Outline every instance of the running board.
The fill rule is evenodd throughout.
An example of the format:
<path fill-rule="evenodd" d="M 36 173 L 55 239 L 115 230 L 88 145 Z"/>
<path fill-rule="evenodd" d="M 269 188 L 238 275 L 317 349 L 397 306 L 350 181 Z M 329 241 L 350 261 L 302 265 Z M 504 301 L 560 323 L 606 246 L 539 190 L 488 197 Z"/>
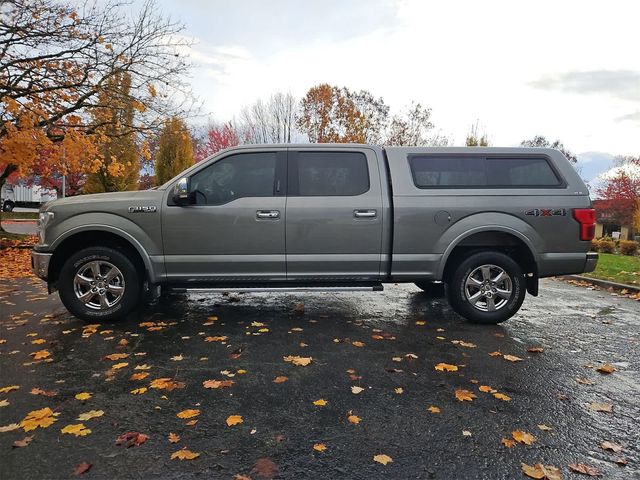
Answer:
<path fill-rule="evenodd" d="M 211 287 L 207 288 L 201 287 L 166 287 L 169 291 L 177 293 L 247 293 L 274 292 L 289 292 L 293 293 L 310 292 L 350 292 L 373 291 L 384 291 L 383 284 L 376 284 L 374 285 L 342 286 L 302 286 L 280 287 L 245 287 L 237 286 L 225 288 L 226 287 Z"/>

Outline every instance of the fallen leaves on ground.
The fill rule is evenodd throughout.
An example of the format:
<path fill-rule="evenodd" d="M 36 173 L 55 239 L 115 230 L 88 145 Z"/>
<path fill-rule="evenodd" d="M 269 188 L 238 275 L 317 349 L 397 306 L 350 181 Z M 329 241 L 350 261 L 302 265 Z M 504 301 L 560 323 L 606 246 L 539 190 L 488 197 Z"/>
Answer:
<path fill-rule="evenodd" d="M 516 362 L 524 360 L 523 359 L 514 355 L 503 355 L 503 358 L 508 361 L 512 362 Z"/>
<path fill-rule="evenodd" d="M 39 427 L 42 428 L 46 428 L 53 424 L 58 418 L 54 418 L 59 414 L 54 412 L 48 407 L 45 408 L 29 412 L 25 418 L 20 422 L 20 426 L 26 432 L 33 430 Z"/>
<path fill-rule="evenodd" d="M 574 463 L 567 466 L 574 472 L 590 476 L 600 476 L 601 474 L 600 470 L 595 467 L 589 466 L 583 463 Z"/>
<path fill-rule="evenodd" d="M 530 445 L 534 443 L 536 439 L 533 435 L 527 432 L 517 430 L 512 432 L 512 435 L 513 439 L 519 443 Z"/>
<path fill-rule="evenodd" d="M 243 419 L 242 416 L 238 415 L 230 415 L 226 420 L 227 425 L 230 426 L 234 426 L 243 423 Z"/>
<path fill-rule="evenodd" d="M 185 384 L 182 382 L 177 382 L 170 378 L 159 378 L 152 381 L 149 388 L 171 391 L 175 389 L 179 389 L 184 388 Z"/>
<path fill-rule="evenodd" d="M 389 456 L 385 454 L 378 454 L 373 457 L 374 462 L 381 463 L 381 464 L 386 465 L 389 463 L 393 462 L 393 459 Z"/>
<path fill-rule="evenodd" d="M 91 463 L 86 462 L 82 462 L 80 463 L 74 467 L 74 472 L 73 472 L 75 476 L 79 476 L 87 472 L 91 469 L 92 465 Z"/>
<path fill-rule="evenodd" d="M 552 428 L 544 424 L 538 424 L 537 426 L 540 430 L 544 431 L 548 431 L 552 430 Z"/>
<path fill-rule="evenodd" d="M 610 451 L 617 453 L 621 452 L 624 450 L 623 446 L 618 444 L 607 441 L 603 441 L 600 445 L 602 449 Z"/>
<path fill-rule="evenodd" d="M 70 424 L 61 429 L 61 433 L 66 434 L 71 434 L 77 436 L 85 436 L 91 433 L 91 429 L 87 428 L 82 422 L 78 424 Z"/>
<path fill-rule="evenodd" d="M 470 342 L 466 342 L 461 340 L 454 340 L 450 343 L 457 345 L 468 348 L 475 348 L 478 346 Z"/>
<path fill-rule="evenodd" d="M 523 473 L 531 478 L 542 480 L 561 480 L 562 476 L 560 470 L 556 467 L 545 465 L 538 463 L 532 466 L 522 463 L 521 465 Z"/>
<path fill-rule="evenodd" d="M 88 392 L 83 392 L 76 394 L 74 398 L 82 401 L 90 399 L 92 396 L 92 394 Z"/>
<path fill-rule="evenodd" d="M 27 436 L 21 440 L 17 440 L 13 442 L 12 447 L 15 448 L 22 448 L 26 447 L 30 444 L 34 437 L 32 436 Z"/>
<path fill-rule="evenodd" d="M 36 395 L 41 395 L 50 397 L 58 395 L 56 391 L 51 391 L 45 390 L 35 387 L 30 391 L 31 394 Z"/>
<path fill-rule="evenodd" d="M 130 355 L 127 353 L 112 353 L 114 354 L 107 355 L 103 357 L 103 360 L 117 361 L 128 357 Z"/>
<path fill-rule="evenodd" d="M 455 365 L 444 363 L 439 363 L 433 368 L 438 371 L 444 371 L 453 372 L 458 371 L 458 367 Z"/>
<path fill-rule="evenodd" d="M 527 352 L 534 353 L 541 353 L 545 350 L 541 347 L 529 347 L 527 350 Z"/>
<path fill-rule="evenodd" d="M 431 406 L 426 409 L 433 414 L 437 413 L 441 413 L 441 411 L 439 407 L 435 406 Z"/>
<path fill-rule="evenodd" d="M 351 413 L 350 413 L 348 417 L 347 418 L 350 423 L 354 424 L 358 424 L 361 422 L 361 418 Z"/>
<path fill-rule="evenodd" d="M 501 400 L 506 401 L 510 401 L 511 399 L 512 398 L 504 394 L 497 392 L 492 394 L 494 395 L 493 396 L 498 399 Z"/>
<path fill-rule="evenodd" d="M 192 460 L 199 457 L 201 453 L 196 453 L 189 450 L 186 447 L 182 449 L 175 452 L 171 455 L 171 459 L 186 460 Z"/>
<path fill-rule="evenodd" d="M 593 402 L 588 404 L 588 408 L 593 411 L 600 412 L 604 412 L 608 413 L 613 411 L 613 405 L 608 403 L 597 402 Z"/>
<path fill-rule="evenodd" d="M 501 440 L 501 444 L 508 448 L 513 448 L 515 445 L 515 441 L 511 439 L 507 438 L 502 438 Z"/>
<path fill-rule="evenodd" d="M 325 444 L 321 443 L 317 443 L 313 445 L 313 449 L 316 451 L 320 452 L 324 452 L 327 448 Z"/>
<path fill-rule="evenodd" d="M 355 394 L 359 394 L 364 391 L 364 388 L 357 386 L 352 386 L 351 389 L 352 393 Z"/>
<path fill-rule="evenodd" d="M 4 433 L 16 430 L 22 427 L 18 424 L 17 423 L 13 423 L 13 424 L 6 425 L 4 426 L 0 426 L 0 433 Z"/>
<path fill-rule="evenodd" d="M 180 438 L 180 436 L 172 432 L 170 432 L 168 436 L 168 439 L 170 443 L 175 443 L 179 442 Z"/>
<path fill-rule="evenodd" d="M 141 388 L 137 388 L 130 391 L 131 394 L 137 395 L 141 395 L 147 392 L 148 389 L 145 387 L 139 387 Z"/>
<path fill-rule="evenodd" d="M 267 458 L 258 458 L 255 464 L 251 471 L 252 475 L 254 473 L 263 478 L 269 480 L 273 478 L 278 472 L 278 467 L 271 459 Z"/>
<path fill-rule="evenodd" d="M 200 414 L 200 410 L 196 409 L 188 409 L 180 412 L 175 415 L 179 418 L 186 419 L 195 417 L 199 415 Z"/>
<path fill-rule="evenodd" d="M 129 379 L 132 381 L 135 381 L 142 380 L 149 376 L 149 373 L 147 372 L 139 372 L 131 375 Z"/>
<path fill-rule="evenodd" d="M 124 445 L 128 448 L 134 446 L 139 446 L 146 442 L 149 436 L 136 431 L 131 431 L 123 434 L 117 437 L 115 441 L 116 445 Z"/>
<path fill-rule="evenodd" d="M 313 401 L 313 403 L 316 406 L 324 406 L 328 403 L 326 400 L 322 399 L 320 399 Z"/>
<path fill-rule="evenodd" d="M 312 361 L 312 357 L 289 356 L 286 356 L 282 358 L 285 362 L 289 362 L 292 363 L 297 366 L 308 366 Z"/>
<path fill-rule="evenodd" d="M 233 386 L 235 382 L 232 380 L 206 380 L 204 381 L 203 382 L 203 387 L 207 389 L 214 389 L 229 388 Z"/>
<path fill-rule="evenodd" d="M 209 336 L 204 339 L 205 342 L 223 342 L 227 340 L 227 336 Z"/>
<path fill-rule="evenodd" d="M 596 369 L 599 373 L 606 374 L 610 374 L 616 371 L 615 367 L 610 364 L 606 363 Z"/>
<path fill-rule="evenodd" d="M 33 356 L 33 360 L 38 360 L 45 359 L 51 356 L 50 352 L 49 351 L 45 349 L 46 350 L 42 350 L 34 352 L 33 352 L 29 355 Z"/>
<path fill-rule="evenodd" d="M 100 417 L 104 415 L 104 411 L 102 410 L 90 410 L 90 411 L 83 413 L 80 414 L 77 418 L 77 420 L 83 421 L 87 421 L 93 418 L 95 418 Z"/>
<path fill-rule="evenodd" d="M 12 391 L 17 390 L 21 387 L 17 385 L 9 385 L 11 386 L 7 386 L 0 388 L 0 394 L 8 393 Z"/>
<path fill-rule="evenodd" d="M 277 384 L 286 382 L 288 379 L 288 377 L 284 376 L 277 376 L 272 382 Z"/>
<path fill-rule="evenodd" d="M 472 392 L 468 390 L 464 389 L 456 389 L 454 393 L 456 398 L 460 401 L 473 401 L 473 399 L 477 398 L 475 394 Z"/>

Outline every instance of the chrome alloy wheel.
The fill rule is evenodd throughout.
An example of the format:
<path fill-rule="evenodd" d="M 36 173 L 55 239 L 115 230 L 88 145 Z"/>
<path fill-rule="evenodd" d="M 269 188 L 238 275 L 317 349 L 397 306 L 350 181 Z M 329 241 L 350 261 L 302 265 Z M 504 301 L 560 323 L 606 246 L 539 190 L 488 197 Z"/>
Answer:
<path fill-rule="evenodd" d="M 499 310 L 505 306 L 511 297 L 513 288 L 513 283 L 511 278 L 503 268 L 495 265 L 488 264 L 482 265 L 473 270 L 467 277 L 464 287 L 465 296 L 468 302 L 475 308 L 484 312 L 490 312 Z"/>
<path fill-rule="evenodd" d="M 112 307 L 118 303 L 123 297 L 125 289 L 125 283 L 123 274 L 116 266 L 106 261 L 101 260 L 97 261 L 92 261 L 81 266 L 77 271 L 74 277 L 73 286 L 76 297 L 87 307 L 96 310 L 104 310 Z"/>

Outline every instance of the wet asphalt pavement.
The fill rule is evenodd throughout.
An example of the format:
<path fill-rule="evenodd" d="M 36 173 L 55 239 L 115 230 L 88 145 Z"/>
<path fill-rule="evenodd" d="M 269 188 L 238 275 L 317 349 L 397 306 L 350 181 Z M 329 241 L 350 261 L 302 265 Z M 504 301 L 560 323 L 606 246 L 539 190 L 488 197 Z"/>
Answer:
<path fill-rule="evenodd" d="M 48 298 L 39 280 L 22 279 L 0 282 L 0 388 L 15 385 L 21 388 L 0 395 L 9 405 L 0 408 L 0 427 L 20 422 L 30 411 L 49 407 L 59 414 L 54 424 L 25 433 L 20 429 L 0 434 L 0 478 L 69 478 L 79 462 L 93 464 L 85 478 L 232 478 L 238 474 L 257 479 L 273 474 L 275 478 L 316 479 L 439 478 L 499 479 L 524 478 L 520 463 L 556 465 L 565 478 L 585 478 L 569 471 L 568 464 L 582 463 L 599 468 L 605 478 L 640 478 L 640 302 L 554 280 L 543 280 L 540 298 L 528 297 L 518 315 L 500 326 L 470 325 L 454 314 L 443 299 L 429 297 L 411 285 L 387 286 L 385 293 L 277 294 L 171 296 L 119 323 L 87 328 L 64 310 L 56 294 Z M 116 437 L 132 430 L 150 436 L 144 444 L 128 448 L 114 444 Z M 519 429 L 536 437 L 532 445 L 503 446 L 500 441 Z M 92 433 L 78 437 L 60 432 L 66 425 L 83 423 Z M 169 378 L 180 387 L 170 391 L 149 388 L 153 379 Z M 171 454 L 184 447 L 201 455 L 193 460 L 171 460 Z M 205 380 L 234 380 L 230 388 L 203 388 Z M 287 355 L 313 358 L 309 366 L 297 366 L 282 359 Z M 470 402 L 456 400 L 455 389 L 469 389 L 477 398 Z M 104 410 L 103 416 L 80 422 L 75 417 L 90 410 Z M 588 407 L 595 402 L 612 404 L 612 412 L 597 412 Z M 504 402 L 478 387 L 486 385 L 512 399 Z M 200 410 L 199 416 L 183 420 L 175 415 L 186 409 Z M 12 443 L 33 434 L 33 441 L 26 447 L 12 449 Z M 458 366 L 457 372 L 438 371 L 433 367 L 440 362 Z M 600 447 L 605 440 L 624 447 L 617 454 Z M 603 375 L 595 369 L 607 362 L 617 371 Z M 51 356 L 35 362 L 31 353 L 46 349 Z M 380 453 L 394 460 L 385 466 L 372 460 Z M 240 414 L 242 423 L 227 427 L 226 418 Z M 31 394 L 33 388 L 56 392 L 55 396 Z M 84 391 L 93 395 L 83 402 L 73 397 Z M 130 354 L 114 361 L 103 357 L 114 353 Z M 142 380 L 130 380 L 132 373 L 150 373 Z M 181 437 L 177 444 L 168 441 L 170 431 Z M 494 352 L 522 358 L 515 363 Z M 149 389 L 141 395 L 129 393 L 142 386 Z M 360 417 L 358 425 L 347 421 L 350 414 Z M 327 447 L 322 453 L 312 448 L 320 443 Z M 542 347 L 542 353 L 527 352 L 530 347 Z M 289 377 L 282 383 L 272 382 L 278 376 Z M 430 406 L 439 407 L 440 414 L 427 411 Z M 319 399 L 327 400 L 325 406 L 313 405 Z M 353 385 L 365 390 L 352 394 Z M 623 457 L 626 467 L 614 462 Z"/>

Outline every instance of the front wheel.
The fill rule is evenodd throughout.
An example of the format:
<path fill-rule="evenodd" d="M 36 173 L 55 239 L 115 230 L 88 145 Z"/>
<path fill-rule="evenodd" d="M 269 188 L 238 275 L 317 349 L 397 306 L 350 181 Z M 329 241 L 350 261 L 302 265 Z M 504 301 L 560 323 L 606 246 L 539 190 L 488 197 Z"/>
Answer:
<path fill-rule="evenodd" d="M 459 264 L 453 274 L 450 286 L 450 302 L 454 310 L 471 322 L 486 324 L 496 324 L 506 321 L 518 311 L 524 299 L 526 291 L 526 282 L 521 268 L 510 256 L 497 252 L 482 252 L 474 254 Z"/>
<path fill-rule="evenodd" d="M 123 318 L 136 307 L 140 298 L 141 286 L 140 277 L 133 263 L 126 255 L 119 251 L 108 247 L 91 247 L 82 250 L 73 255 L 64 263 L 58 279 L 58 285 L 61 301 L 73 315 L 87 321 L 111 321 Z"/>

